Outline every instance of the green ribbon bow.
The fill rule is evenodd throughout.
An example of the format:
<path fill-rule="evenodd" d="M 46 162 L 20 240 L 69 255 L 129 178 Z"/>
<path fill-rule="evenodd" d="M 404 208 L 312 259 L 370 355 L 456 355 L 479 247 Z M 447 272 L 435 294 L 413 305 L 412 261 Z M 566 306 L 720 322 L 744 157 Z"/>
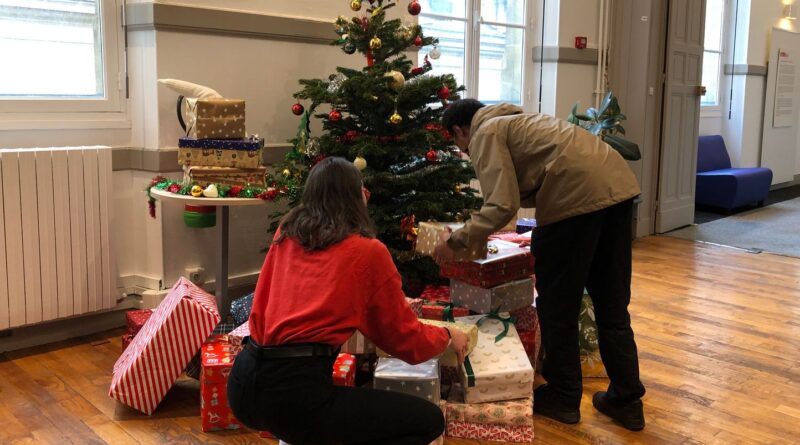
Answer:
<path fill-rule="evenodd" d="M 495 344 L 507 336 L 510 324 L 516 323 L 516 318 L 512 316 L 504 317 L 499 314 L 500 306 L 498 306 L 483 317 L 477 321 L 477 325 L 480 326 L 484 321 L 488 319 L 492 319 L 497 320 L 503 323 L 504 328 L 502 332 L 498 334 L 495 338 Z"/>
<path fill-rule="evenodd" d="M 463 365 L 467 376 L 467 387 L 475 387 L 475 375 L 469 357 L 465 357 Z"/>
<path fill-rule="evenodd" d="M 454 303 L 450 302 L 442 301 L 439 300 L 435 301 L 431 301 L 425 304 L 431 304 L 443 307 L 443 321 L 450 322 L 455 322 L 453 313 Z"/>

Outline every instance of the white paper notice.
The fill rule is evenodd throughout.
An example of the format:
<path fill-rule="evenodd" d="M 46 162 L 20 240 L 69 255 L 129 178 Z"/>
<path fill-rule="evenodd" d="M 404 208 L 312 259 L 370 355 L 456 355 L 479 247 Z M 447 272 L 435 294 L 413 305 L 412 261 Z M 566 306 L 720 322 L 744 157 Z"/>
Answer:
<path fill-rule="evenodd" d="M 787 50 L 780 48 L 778 56 L 778 61 L 774 108 L 773 127 L 791 127 L 794 123 L 794 109 L 795 83 L 796 69 L 794 63 Z"/>

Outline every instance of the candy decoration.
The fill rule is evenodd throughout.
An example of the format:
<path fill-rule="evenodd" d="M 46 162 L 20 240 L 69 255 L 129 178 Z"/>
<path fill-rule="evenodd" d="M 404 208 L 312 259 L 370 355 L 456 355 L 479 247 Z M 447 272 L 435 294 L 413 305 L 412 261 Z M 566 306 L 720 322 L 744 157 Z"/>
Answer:
<path fill-rule="evenodd" d="M 350 2 L 350 6 L 353 11 L 358 11 L 361 9 L 362 5 L 362 4 L 361 0 L 353 0 Z"/>
<path fill-rule="evenodd" d="M 291 109 L 293 114 L 299 116 L 303 114 L 305 110 L 304 109 L 303 105 L 298 102 L 293 105 L 292 105 Z"/>
<path fill-rule="evenodd" d="M 430 149 L 426 154 L 426 159 L 430 162 L 436 162 L 438 159 L 437 152 L 432 149 Z"/>
<path fill-rule="evenodd" d="M 199 197 L 203 196 L 203 189 L 199 185 L 195 185 L 191 187 L 191 192 L 190 192 L 193 197 Z"/>
<path fill-rule="evenodd" d="M 400 90 L 403 86 L 405 82 L 405 78 L 404 78 L 403 74 L 398 71 L 393 70 L 388 72 L 383 76 L 391 78 L 389 85 L 392 89 L 396 91 Z"/>
<path fill-rule="evenodd" d="M 227 196 L 230 197 L 234 198 L 239 196 L 243 188 L 242 186 L 237 185 L 233 186 L 232 186 L 228 192 Z"/>
<path fill-rule="evenodd" d="M 430 58 L 435 60 L 440 58 L 441 56 L 441 50 L 437 47 L 439 46 L 435 46 L 429 53 L 428 55 Z"/>
<path fill-rule="evenodd" d="M 358 170 L 363 171 L 367 166 L 367 162 L 361 155 L 357 156 L 353 162 L 354 165 Z"/>
<path fill-rule="evenodd" d="M 380 38 L 376 36 L 372 38 L 369 42 L 369 47 L 374 50 L 381 48 L 382 44 L 382 42 Z"/>
<path fill-rule="evenodd" d="M 418 47 L 424 46 L 423 45 L 423 40 L 421 36 L 417 36 L 414 41 L 414 45 Z"/>
<path fill-rule="evenodd" d="M 336 122 L 340 121 L 342 116 L 340 111 L 334 109 L 330 112 L 328 117 L 331 121 Z"/>
<path fill-rule="evenodd" d="M 447 100 L 450 96 L 450 92 L 449 88 L 445 85 L 440 88 L 438 92 L 438 97 L 443 100 Z"/>
<path fill-rule="evenodd" d="M 391 123 L 396 125 L 401 123 L 403 119 L 401 115 L 396 112 L 395 112 L 390 116 L 389 120 Z"/>
<path fill-rule="evenodd" d="M 218 198 L 219 196 L 219 192 L 215 184 L 209 184 L 207 188 L 202 191 L 203 196 L 210 198 Z"/>
<path fill-rule="evenodd" d="M 417 15 L 421 12 L 421 6 L 418 2 L 417 0 L 413 0 L 408 6 L 408 10 L 409 14 L 416 16 Z"/>
<path fill-rule="evenodd" d="M 175 183 L 174 183 L 169 186 L 168 187 L 166 190 L 171 193 L 177 193 L 179 192 L 181 188 L 179 184 Z"/>
<path fill-rule="evenodd" d="M 351 55 L 355 53 L 356 49 L 355 45 L 352 42 L 348 42 L 344 45 L 343 50 L 346 54 Z"/>

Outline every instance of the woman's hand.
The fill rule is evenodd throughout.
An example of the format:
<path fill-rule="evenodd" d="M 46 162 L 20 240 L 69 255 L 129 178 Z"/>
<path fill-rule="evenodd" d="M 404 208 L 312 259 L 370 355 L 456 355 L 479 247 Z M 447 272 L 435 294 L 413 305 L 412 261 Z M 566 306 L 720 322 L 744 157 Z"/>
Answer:
<path fill-rule="evenodd" d="M 446 328 L 450 333 L 451 341 L 450 346 L 455 352 L 458 359 L 459 363 L 463 363 L 465 358 L 467 354 L 468 342 L 469 340 L 467 335 L 462 331 L 458 329 L 454 328 Z"/>

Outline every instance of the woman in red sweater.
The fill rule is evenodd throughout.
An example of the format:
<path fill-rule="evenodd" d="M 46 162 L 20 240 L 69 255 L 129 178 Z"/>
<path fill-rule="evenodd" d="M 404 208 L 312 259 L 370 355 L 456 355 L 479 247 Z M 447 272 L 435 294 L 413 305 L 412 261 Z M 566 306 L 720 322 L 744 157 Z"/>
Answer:
<path fill-rule="evenodd" d="M 420 398 L 399 393 L 363 388 L 335 387 L 332 383 L 332 365 L 342 344 L 357 330 L 390 354 L 413 364 L 425 361 L 452 347 L 462 361 L 468 338 L 460 331 L 425 325 L 419 322 L 405 300 L 399 275 L 386 247 L 374 237 L 366 205 L 367 199 L 360 172 L 343 158 L 327 158 L 314 167 L 309 175 L 300 204 L 284 217 L 260 273 L 249 323 L 251 336 L 243 352 L 237 357 L 228 384 L 228 398 L 235 417 L 252 429 L 269 431 L 281 439 L 296 445 L 337 444 L 427 445 L 443 433 L 444 419 L 438 407 Z"/>

